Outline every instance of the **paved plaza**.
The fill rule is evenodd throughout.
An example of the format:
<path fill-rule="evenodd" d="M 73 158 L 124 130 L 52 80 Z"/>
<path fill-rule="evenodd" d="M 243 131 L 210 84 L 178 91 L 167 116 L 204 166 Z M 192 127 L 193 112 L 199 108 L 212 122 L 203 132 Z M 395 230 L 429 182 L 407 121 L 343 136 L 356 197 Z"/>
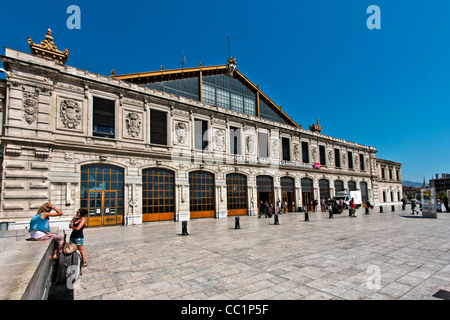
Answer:
<path fill-rule="evenodd" d="M 318 212 L 310 213 L 310 221 L 304 221 L 304 213 L 297 212 L 279 216 L 280 225 L 274 225 L 274 218 L 240 216 L 240 229 L 235 229 L 235 217 L 223 219 L 199 219 L 188 221 L 188 236 L 182 236 L 182 222 L 162 222 L 131 226 L 108 227 L 85 230 L 85 247 L 87 254 L 88 267 L 84 269 L 80 286 L 73 291 L 76 300 L 96 299 L 215 300 L 244 299 L 249 300 L 343 299 L 348 300 L 371 299 L 378 300 L 413 299 L 438 299 L 432 296 L 440 290 L 450 291 L 450 213 L 438 213 L 438 219 L 426 219 L 419 215 L 411 216 L 409 207 L 404 211 L 364 214 L 362 209 L 358 209 L 356 218 L 349 217 L 347 211 L 333 219 L 328 219 L 328 213 Z"/>

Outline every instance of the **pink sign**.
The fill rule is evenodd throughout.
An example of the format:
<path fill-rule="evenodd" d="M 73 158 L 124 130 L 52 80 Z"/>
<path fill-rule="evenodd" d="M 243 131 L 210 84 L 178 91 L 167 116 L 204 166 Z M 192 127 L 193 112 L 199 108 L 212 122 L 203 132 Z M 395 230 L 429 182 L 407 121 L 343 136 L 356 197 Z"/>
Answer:
<path fill-rule="evenodd" d="M 318 162 L 314 163 L 314 168 L 316 169 L 320 169 L 321 167 L 320 163 L 316 163 Z"/>

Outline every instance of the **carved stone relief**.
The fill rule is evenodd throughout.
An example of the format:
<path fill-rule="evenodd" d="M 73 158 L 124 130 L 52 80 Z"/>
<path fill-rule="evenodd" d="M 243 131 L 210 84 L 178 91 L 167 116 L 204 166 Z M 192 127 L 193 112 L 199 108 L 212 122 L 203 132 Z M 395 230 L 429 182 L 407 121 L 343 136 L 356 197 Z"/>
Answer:
<path fill-rule="evenodd" d="M 71 129 L 76 129 L 76 127 L 80 124 L 82 116 L 81 113 L 81 109 L 77 102 L 74 101 L 69 99 L 66 99 L 61 101 L 60 106 L 60 115 L 61 121 L 64 126 L 65 127 Z"/>
<path fill-rule="evenodd" d="M 176 143 L 181 144 L 186 144 L 187 142 L 187 135 L 188 137 L 187 127 L 186 123 L 182 122 L 177 122 L 175 125 L 175 135 Z"/>
<path fill-rule="evenodd" d="M 277 140 L 273 140 L 272 145 L 272 153 L 274 158 L 278 158 L 279 156 L 279 141 Z"/>
<path fill-rule="evenodd" d="M 24 112 L 24 117 L 28 124 L 32 124 L 37 118 L 38 108 L 38 94 L 34 93 L 30 93 L 24 92 L 24 98 L 23 102 Z"/>
<path fill-rule="evenodd" d="M 141 132 L 142 122 L 140 118 L 139 114 L 138 114 L 134 112 L 129 112 L 126 117 L 126 128 L 128 135 L 132 137 L 136 137 L 140 136 Z"/>
<path fill-rule="evenodd" d="M 224 149 L 224 135 L 222 130 L 220 130 L 218 129 L 214 131 L 213 142 L 213 144 L 214 150 L 219 151 L 223 151 Z"/>
<path fill-rule="evenodd" d="M 295 144 L 294 147 L 294 160 L 296 161 L 300 161 L 301 153 L 301 149 L 299 144 Z M 313 161 L 315 161 L 314 159 L 313 157 Z"/>
<path fill-rule="evenodd" d="M 246 150 L 248 154 L 253 154 L 255 149 L 255 137 L 252 135 L 250 135 L 246 137 Z"/>
<path fill-rule="evenodd" d="M 328 163 L 329 165 L 333 165 L 333 155 L 332 151 L 329 150 L 328 153 Z"/>

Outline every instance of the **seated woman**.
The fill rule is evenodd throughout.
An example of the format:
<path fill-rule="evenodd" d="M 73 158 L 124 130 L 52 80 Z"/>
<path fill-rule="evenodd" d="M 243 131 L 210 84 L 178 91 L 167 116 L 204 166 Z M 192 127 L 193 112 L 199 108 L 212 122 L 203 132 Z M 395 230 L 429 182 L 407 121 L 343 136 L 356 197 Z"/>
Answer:
<path fill-rule="evenodd" d="M 85 209 L 79 209 L 74 217 L 71 222 L 69 226 L 73 230 L 70 237 L 70 242 L 75 243 L 82 256 L 82 268 L 87 267 L 86 256 L 83 245 L 84 243 L 84 235 L 83 230 L 87 222 L 86 218 L 89 212 Z"/>
<path fill-rule="evenodd" d="M 63 215 L 63 213 L 49 202 L 42 204 L 37 213 L 37 214 L 32 217 L 30 223 L 30 231 L 31 239 L 35 241 L 47 240 L 52 239 L 55 241 L 55 250 L 53 258 L 57 259 L 62 247 L 63 237 L 60 235 L 50 232 L 49 223 L 49 218 Z M 51 213 L 52 209 L 57 212 Z"/>

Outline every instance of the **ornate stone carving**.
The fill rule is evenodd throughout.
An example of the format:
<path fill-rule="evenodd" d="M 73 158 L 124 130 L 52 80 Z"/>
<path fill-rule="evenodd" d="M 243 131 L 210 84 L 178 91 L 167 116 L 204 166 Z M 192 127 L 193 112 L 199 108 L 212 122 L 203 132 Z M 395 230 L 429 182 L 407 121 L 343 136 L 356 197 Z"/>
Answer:
<path fill-rule="evenodd" d="M 250 135 L 246 137 L 246 150 L 248 154 L 253 154 L 255 149 L 255 137 L 252 135 Z"/>
<path fill-rule="evenodd" d="M 32 124 L 37 118 L 38 108 L 38 102 L 39 104 L 38 98 L 38 94 L 24 92 L 24 98 L 23 102 L 24 110 L 24 117 L 28 124 Z"/>
<path fill-rule="evenodd" d="M 342 155 L 342 166 L 345 167 L 346 167 L 347 163 L 347 157 L 345 153 Z M 348 160 L 351 161 L 351 159 Z"/>
<path fill-rule="evenodd" d="M 228 59 L 227 64 L 228 71 L 228 75 L 231 76 L 233 75 L 235 70 L 236 70 L 236 58 L 234 57 L 232 57 Z"/>
<path fill-rule="evenodd" d="M 329 150 L 328 153 L 328 163 L 329 165 L 333 165 L 333 152 Z"/>
<path fill-rule="evenodd" d="M 126 117 L 126 127 L 128 135 L 132 137 L 136 137 L 140 135 L 141 131 L 141 122 L 140 118 L 138 114 L 134 112 L 129 112 Z"/>
<path fill-rule="evenodd" d="M 31 37 L 28 37 L 28 41 L 32 54 L 38 56 L 52 59 L 61 64 L 65 64 L 67 62 L 69 54 L 69 49 L 66 49 L 63 51 L 58 50 L 56 45 L 53 41 L 52 33 L 51 29 L 48 29 L 46 37 L 45 35 L 46 40 L 41 41 L 41 44 L 37 44 L 32 41 Z"/>
<path fill-rule="evenodd" d="M 317 156 L 317 148 L 313 147 L 312 150 L 312 161 L 314 162 L 318 162 L 317 159 L 318 161 Z"/>
<path fill-rule="evenodd" d="M 301 149 L 299 144 L 295 144 L 294 147 L 294 157 L 295 161 L 300 161 L 301 157 Z M 313 161 L 315 161 L 314 158 Z"/>
<path fill-rule="evenodd" d="M 272 151 L 273 157 L 278 158 L 279 156 L 279 141 L 277 140 L 273 140 L 272 145 Z"/>
<path fill-rule="evenodd" d="M 224 147 L 224 135 L 222 131 L 223 130 L 216 130 L 215 129 L 213 138 L 214 150 L 221 151 L 223 151 Z"/>
<path fill-rule="evenodd" d="M 72 129 L 76 129 L 76 127 L 80 124 L 81 120 L 81 109 L 77 102 L 74 101 L 69 99 L 66 99 L 61 101 L 60 108 L 60 114 L 61 120 L 63 124 L 66 128 Z"/>
<path fill-rule="evenodd" d="M 319 122 L 319 118 L 317 118 L 317 124 L 310 125 L 309 127 L 312 132 L 316 132 L 321 133 L 322 127 L 323 126 L 320 126 Z"/>
<path fill-rule="evenodd" d="M 175 134 L 176 142 L 180 144 L 186 144 L 187 142 L 187 125 L 183 122 L 177 122 L 175 126 Z"/>

